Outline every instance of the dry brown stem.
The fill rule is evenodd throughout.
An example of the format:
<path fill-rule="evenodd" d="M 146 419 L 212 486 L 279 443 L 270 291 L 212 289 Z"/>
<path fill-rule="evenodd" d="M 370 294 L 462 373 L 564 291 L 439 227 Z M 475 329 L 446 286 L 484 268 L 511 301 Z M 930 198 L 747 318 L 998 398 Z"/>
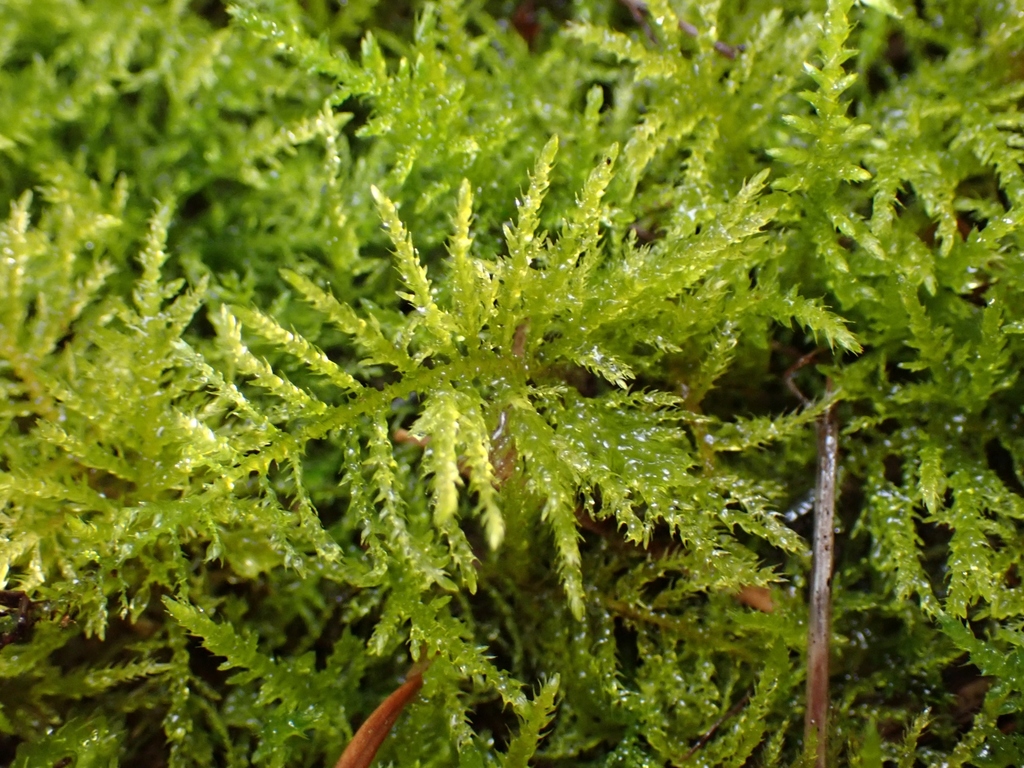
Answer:
<path fill-rule="evenodd" d="M 808 645 L 807 705 L 805 723 L 805 736 L 809 745 L 814 743 L 816 750 L 816 768 L 825 768 L 827 749 L 829 698 L 829 662 L 832 607 L 831 595 L 834 553 L 834 524 L 838 445 L 838 429 L 832 407 L 828 406 L 817 420 L 818 460 L 815 499 L 815 509 Z M 826 398 L 831 395 L 830 383 L 826 389 Z"/>

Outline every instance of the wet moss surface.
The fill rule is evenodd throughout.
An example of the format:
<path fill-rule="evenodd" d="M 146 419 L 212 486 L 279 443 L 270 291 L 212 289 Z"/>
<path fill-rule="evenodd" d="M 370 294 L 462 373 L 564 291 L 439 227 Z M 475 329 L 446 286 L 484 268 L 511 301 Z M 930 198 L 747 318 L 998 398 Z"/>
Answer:
<path fill-rule="evenodd" d="M 804 723 L 819 424 L 831 418 L 838 428 L 827 764 L 866 766 L 1019 766 L 1022 669 L 1024 261 L 1023 18 L 1012 3 L 879 0 L 413 3 L 243 0 L 237 3 L 7 0 L 0 12 L 0 324 L 0 763 L 21 766 L 330 766 L 418 660 L 430 667 L 375 759 L 398 766 L 813 766 Z"/>

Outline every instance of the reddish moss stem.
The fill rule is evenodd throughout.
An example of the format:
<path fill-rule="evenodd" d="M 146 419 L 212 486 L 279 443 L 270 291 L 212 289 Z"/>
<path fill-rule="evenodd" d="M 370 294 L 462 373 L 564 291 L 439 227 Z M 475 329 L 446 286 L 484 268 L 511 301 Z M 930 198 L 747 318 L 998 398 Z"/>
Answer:
<path fill-rule="evenodd" d="M 385 699 L 362 724 L 333 768 L 370 768 L 378 750 L 406 705 L 417 695 L 423 684 L 423 673 L 429 664 L 428 662 L 418 662 L 410 671 L 405 682 Z"/>

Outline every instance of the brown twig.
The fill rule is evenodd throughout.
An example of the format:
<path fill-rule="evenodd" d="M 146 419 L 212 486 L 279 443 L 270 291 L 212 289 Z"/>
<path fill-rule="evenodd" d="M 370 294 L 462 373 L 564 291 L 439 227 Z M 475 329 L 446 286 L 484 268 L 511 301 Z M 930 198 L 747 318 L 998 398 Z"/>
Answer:
<path fill-rule="evenodd" d="M 433 659 L 423 657 L 411 668 L 404 683 L 387 697 L 361 725 L 333 768 L 368 768 L 372 763 L 378 750 L 406 705 L 417 695 L 423 684 L 423 674 Z"/>
<path fill-rule="evenodd" d="M 717 39 L 713 44 L 714 50 L 720 54 L 731 60 L 735 59 L 738 52 L 744 50 L 744 46 L 731 46 Z M 683 20 L 679 20 L 679 26 L 681 30 L 690 36 L 696 38 L 699 34 L 697 27 Z"/>
<path fill-rule="evenodd" d="M 30 600 L 26 592 L 14 590 L 0 590 L 0 606 L 16 610 L 15 626 L 12 630 L 0 634 L 0 649 L 10 644 L 23 642 L 27 639 L 35 620 L 33 613 L 36 603 Z"/>
<path fill-rule="evenodd" d="M 653 43 L 657 42 L 655 35 L 647 22 L 646 15 L 647 6 L 643 0 L 619 0 L 629 11 L 635 22 L 644 32 L 647 38 Z"/>
<path fill-rule="evenodd" d="M 683 758 L 683 762 L 687 762 L 694 754 L 708 743 L 723 723 L 738 714 L 750 701 L 751 694 L 748 692 L 738 701 L 724 714 L 701 736 L 697 742 L 687 753 Z"/>
<path fill-rule="evenodd" d="M 826 768 L 829 701 L 829 661 L 832 609 L 831 595 L 834 553 L 834 524 L 838 447 L 838 428 L 832 406 L 828 405 L 817 420 L 818 458 L 815 498 L 815 511 L 808 647 L 807 705 L 805 723 L 805 735 L 808 745 L 813 743 L 816 748 L 816 768 Z M 832 389 L 830 380 L 826 386 L 826 397 L 831 397 Z"/>
<path fill-rule="evenodd" d="M 821 349 L 816 349 L 802 356 L 787 369 L 783 376 L 786 387 L 798 398 L 805 407 L 809 407 L 812 403 L 810 399 L 801 391 L 794 381 L 794 377 L 797 372 L 814 361 L 823 350 Z"/>
<path fill-rule="evenodd" d="M 807 663 L 808 667 L 805 724 L 805 739 L 808 750 L 814 744 L 816 768 L 826 768 L 829 700 L 829 665 L 832 607 L 831 593 L 834 562 L 834 526 L 837 468 L 838 464 L 838 428 L 833 408 L 829 402 L 817 419 L 817 468 L 814 498 L 814 525 Z M 793 378 L 796 372 L 810 363 L 824 350 L 818 349 L 802 356 L 784 374 L 784 382 L 806 408 L 813 404 L 796 385 Z M 832 398 L 833 392 L 831 380 L 826 379 L 825 402 Z"/>
<path fill-rule="evenodd" d="M 646 19 L 647 5 L 643 0 L 619 0 L 628 9 L 634 20 L 652 43 L 658 42 Z M 714 50 L 723 56 L 732 60 L 736 58 L 737 53 L 744 50 L 744 45 L 734 46 L 716 40 L 713 44 Z M 699 29 L 691 23 L 684 20 L 679 20 L 678 25 L 680 30 L 689 36 L 695 38 L 699 36 Z"/>

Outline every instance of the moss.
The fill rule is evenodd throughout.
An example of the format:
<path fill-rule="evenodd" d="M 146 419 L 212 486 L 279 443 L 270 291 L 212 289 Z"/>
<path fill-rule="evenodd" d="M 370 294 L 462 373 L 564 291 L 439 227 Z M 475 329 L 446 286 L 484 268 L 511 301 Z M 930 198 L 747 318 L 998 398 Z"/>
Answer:
<path fill-rule="evenodd" d="M 0 756 L 16 765 L 326 765 L 423 650 L 433 657 L 422 692 L 380 750 L 380 764 L 435 766 L 804 765 L 803 701 L 816 419 L 828 405 L 841 426 L 829 754 L 836 765 L 1016 765 L 1024 684 L 1022 357 L 1024 23 L 1009 3 L 906 1 L 464 3 L 452 0 L 420 5 L 244 0 L 236 3 L 8 0 L 0 11 L 0 195 L 10 212 L 0 229 Z"/>

